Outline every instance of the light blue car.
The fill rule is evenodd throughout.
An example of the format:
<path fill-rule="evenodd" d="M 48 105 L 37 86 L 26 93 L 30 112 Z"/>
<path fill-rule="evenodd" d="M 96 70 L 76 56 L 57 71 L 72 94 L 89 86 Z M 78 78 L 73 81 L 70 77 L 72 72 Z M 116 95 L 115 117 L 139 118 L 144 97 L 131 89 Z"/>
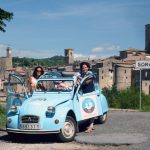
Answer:
<path fill-rule="evenodd" d="M 38 80 L 37 84 L 32 96 L 28 96 L 28 95 L 25 89 L 25 85 L 22 79 L 18 76 L 14 74 L 10 74 L 9 79 L 8 91 L 7 102 L 7 122 L 6 127 L 8 135 L 14 136 L 22 134 L 47 134 L 56 133 L 62 142 L 69 142 L 73 140 L 76 134 L 79 130 L 80 125 L 87 122 L 91 118 L 95 117 L 95 120 L 99 123 L 103 123 L 107 120 L 108 105 L 107 101 L 105 97 L 102 93 L 98 83 L 94 77 L 94 75 L 87 76 L 81 80 L 80 85 L 77 86 L 76 83 L 77 78 L 73 76 L 67 77 L 61 76 L 58 74 L 52 74 L 52 72 L 49 72 L 44 75 Z M 95 91 L 88 93 L 84 94 L 82 91 L 82 86 L 90 77 L 94 78 Z M 17 88 L 20 91 L 16 91 Z"/>

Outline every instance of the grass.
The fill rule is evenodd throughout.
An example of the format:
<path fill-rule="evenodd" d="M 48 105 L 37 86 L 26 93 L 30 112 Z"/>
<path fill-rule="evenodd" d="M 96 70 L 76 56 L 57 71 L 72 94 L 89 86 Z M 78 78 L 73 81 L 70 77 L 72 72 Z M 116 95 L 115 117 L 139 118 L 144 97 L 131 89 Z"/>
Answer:
<path fill-rule="evenodd" d="M 0 129 L 5 128 L 6 124 L 6 116 L 5 113 L 6 115 L 5 111 L 6 113 L 5 105 L 1 104 L 0 105 Z"/>

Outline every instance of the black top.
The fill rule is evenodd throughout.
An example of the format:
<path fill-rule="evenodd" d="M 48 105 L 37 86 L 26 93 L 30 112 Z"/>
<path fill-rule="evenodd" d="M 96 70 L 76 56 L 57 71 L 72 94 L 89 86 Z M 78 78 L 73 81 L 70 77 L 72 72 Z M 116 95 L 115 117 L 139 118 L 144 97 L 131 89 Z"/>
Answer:
<path fill-rule="evenodd" d="M 81 87 L 84 94 L 85 93 L 89 93 L 95 91 L 95 87 L 93 81 L 93 78 L 91 78 L 92 80 L 91 82 L 87 84 L 85 83 L 86 84 L 83 83 Z M 88 71 L 88 75 L 91 74 L 91 75 L 94 74 L 90 71 Z M 82 73 L 80 73 L 82 77 L 83 77 L 87 76 Z"/>
<path fill-rule="evenodd" d="M 95 91 L 95 89 L 94 85 L 93 80 L 91 82 L 87 84 L 83 84 L 82 87 L 83 94 L 84 93 L 89 93 Z"/>

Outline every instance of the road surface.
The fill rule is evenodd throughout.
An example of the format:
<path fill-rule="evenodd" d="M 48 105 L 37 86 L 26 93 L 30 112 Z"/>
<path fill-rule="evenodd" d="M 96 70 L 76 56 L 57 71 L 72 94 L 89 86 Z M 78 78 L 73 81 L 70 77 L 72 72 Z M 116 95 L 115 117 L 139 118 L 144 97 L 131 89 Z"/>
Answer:
<path fill-rule="evenodd" d="M 30 150 L 34 149 L 41 150 L 41 149 L 48 150 L 80 150 L 78 149 L 87 150 L 141 150 L 150 150 L 150 113 L 142 112 L 137 112 L 115 111 L 110 111 L 108 114 L 108 119 L 106 123 L 102 125 L 94 125 L 95 130 L 91 133 L 86 133 L 82 132 L 78 133 L 75 139 L 75 141 L 68 143 L 58 143 L 56 138 L 54 137 L 56 136 L 42 136 L 25 137 L 24 139 L 20 139 L 13 141 L 10 139 L 6 132 L 2 131 L 0 131 L 0 150 L 10 149 L 13 150 Z"/>

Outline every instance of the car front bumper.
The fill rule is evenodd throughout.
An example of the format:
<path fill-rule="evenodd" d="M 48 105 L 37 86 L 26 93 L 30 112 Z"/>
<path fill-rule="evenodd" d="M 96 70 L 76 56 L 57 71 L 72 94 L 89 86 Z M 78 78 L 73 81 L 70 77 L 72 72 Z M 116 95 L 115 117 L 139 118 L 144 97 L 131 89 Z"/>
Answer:
<path fill-rule="evenodd" d="M 60 130 L 52 130 L 54 131 L 46 130 L 26 130 L 16 129 L 8 128 L 5 130 L 9 133 L 13 133 L 24 134 L 47 134 L 60 133 Z"/>

